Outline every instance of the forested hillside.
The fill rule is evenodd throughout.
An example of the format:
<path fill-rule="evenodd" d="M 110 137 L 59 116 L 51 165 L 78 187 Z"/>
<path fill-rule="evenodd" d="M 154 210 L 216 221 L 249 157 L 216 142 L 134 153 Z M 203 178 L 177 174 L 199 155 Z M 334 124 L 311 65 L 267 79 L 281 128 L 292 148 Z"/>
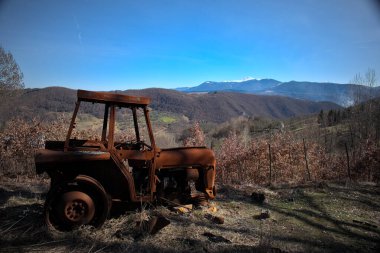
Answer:
<path fill-rule="evenodd" d="M 280 119 L 313 113 L 317 113 L 321 110 L 338 109 L 338 105 L 326 102 L 313 102 L 285 97 L 277 96 L 263 96 L 257 95 L 226 92 L 217 92 L 202 94 L 188 94 L 166 89 L 152 89 L 120 91 L 117 92 L 134 95 L 151 97 L 152 101 L 151 107 L 154 111 L 181 114 L 192 120 L 197 120 L 220 123 L 239 116 L 256 117 L 263 117 L 267 118 Z M 59 87 L 51 87 L 42 89 L 26 89 L 20 98 L 8 107 L 12 108 L 10 114 L 28 118 L 38 116 L 48 119 L 56 112 L 72 112 L 76 97 L 76 91 L 70 89 Z M 92 114 L 97 117 L 101 117 L 101 111 L 94 107 L 85 107 L 85 111 Z"/>

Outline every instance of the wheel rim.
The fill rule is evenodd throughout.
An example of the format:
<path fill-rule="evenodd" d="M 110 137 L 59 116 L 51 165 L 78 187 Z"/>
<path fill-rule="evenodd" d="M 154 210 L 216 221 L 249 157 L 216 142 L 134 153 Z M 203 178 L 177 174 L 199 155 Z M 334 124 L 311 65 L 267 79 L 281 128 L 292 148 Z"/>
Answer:
<path fill-rule="evenodd" d="M 72 191 L 66 193 L 62 195 L 60 202 L 58 206 L 59 217 L 68 222 L 78 224 L 86 224 L 90 222 L 94 216 L 95 212 L 95 206 L 94 202 L 91 197 L 86 194 L 82 192 L 76 191 Z"/>
<path fill-rule="evenodd" d="M 63 182 L 50 189 L 45 202 L 45 220 L 49 229 L 61 231 L 68 231 L 76 228 L 81 225 L 91 225 L 95 227 L 98 227 L 102 225 L 108 216 L 111 206 L 111 204 L 104 189 L 100 183 L 91 177 L 81 175 L 72 181 Z"/>

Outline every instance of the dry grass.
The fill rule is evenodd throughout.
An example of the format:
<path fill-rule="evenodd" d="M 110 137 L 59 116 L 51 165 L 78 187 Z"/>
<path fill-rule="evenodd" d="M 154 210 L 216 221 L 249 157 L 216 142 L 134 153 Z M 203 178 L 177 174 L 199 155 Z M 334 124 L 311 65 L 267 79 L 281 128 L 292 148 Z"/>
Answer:
<path fill-rule="evenodd" d="M 49 232 L 43 222 L 43 201 L 47 186 L 43 184 L 16 185 L 2 182 L 0 190 L 0 236 L 1 252 L 150 252 L 316 252 L 376 252 L 379 248 L 380 230 L 379 187 L 375 185 L 368 185 L 316 184 L 293 186 L 287 185 L 265 188 L 252 185 L 220 187 L 217 199 L 210 204 L 215 208 L 196 209 L 188 213 L 179 213 L 162 206 L 147 208 L 126 213 L 121 216 L 110 218 L 99 230 L 84 226 L 75 231 L 67 233 Z M 166 217 L 171 223 L 156 234 L 150 235 L 144 231 L 143 227 L 136 225 L 139 221 L 158 215 Z M 250 198 L 250 194 L 255 191 L 265 192 L 266 200 L 262 205 L 253 203 Z M 258 220 L 253 217 L 263 211 L 269 211 L 270 219 Z M 216 224 L 209 219 L 209 215 L 224 217 L 224 224 Z M 221 242 L 212 241 L 219 238 L 225 239 Z M 215 237 L 206 236 L 211 234 Z"/>

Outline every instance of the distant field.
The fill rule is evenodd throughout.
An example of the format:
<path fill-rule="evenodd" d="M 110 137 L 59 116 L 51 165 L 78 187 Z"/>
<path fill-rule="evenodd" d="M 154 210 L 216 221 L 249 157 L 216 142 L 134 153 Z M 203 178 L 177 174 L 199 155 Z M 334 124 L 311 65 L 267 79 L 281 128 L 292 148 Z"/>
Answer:
<path fill-rule="evenodd" d="M 160 119 L 161 122 L 168 124 L 174 123 L 176 120 L 175 118 L 168 116 L 162 116 Z"/>

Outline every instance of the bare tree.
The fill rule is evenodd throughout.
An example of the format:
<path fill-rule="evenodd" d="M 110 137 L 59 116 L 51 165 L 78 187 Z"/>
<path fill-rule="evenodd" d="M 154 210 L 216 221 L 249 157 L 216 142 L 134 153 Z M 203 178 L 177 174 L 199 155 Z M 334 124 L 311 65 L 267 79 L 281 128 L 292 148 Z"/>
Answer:
<path fill-rule="evenodd" d="M 351 111 L 350 129 L 354 134 L 355 138 L 352 139 L 352 147 L 355 152 L 358 145 L 376 140 L 379 140 L 380 136 L 379 101 L 375 99 L 376 94 L 375 93 L 374 87 L 378 86 L 377 80 L 376 73 L 374 69 L 368 69 L 364 75 L 360 74 L 356 74 L 351 82 L 353 84 L 354 84 L 352 92 L 354 105 Z"/>
<path fill-rule="evenodd" d="M 359 104 L 360 103 L 371 99 L 374 98 L 373 92 L 371 92 L 371 88 L 373 88 L 377 86 L 377 79 L 375 70 L 369 68 L 365 74 L 363 75 L 359 73 L 355 75 L 353 79 L 351 80 L 351 84 L 352 84 L 356 85 L 352 87 L 352 91 L 353 101 L 355 105 Z"/>
<path fill-rule="evenodd" d="M 2 128 L 6 120 L 13 115 L 11 111 L 15 104 L 18 104 L 15 100 L 16 97 L 24 87 L 23 79 L 23 75 L 20 69 L 13 56 L 10 52 L 6 52 L 0 45 L 0 129 Z"/>
<path fill-rule="evenodd" d="M 0 96 L 7 96 L 15 91 L 19 90 L 24 88 L 23 75 L 18 65 L 10 52 L 6 52 L 1 46 L 0 49 Z"/>

